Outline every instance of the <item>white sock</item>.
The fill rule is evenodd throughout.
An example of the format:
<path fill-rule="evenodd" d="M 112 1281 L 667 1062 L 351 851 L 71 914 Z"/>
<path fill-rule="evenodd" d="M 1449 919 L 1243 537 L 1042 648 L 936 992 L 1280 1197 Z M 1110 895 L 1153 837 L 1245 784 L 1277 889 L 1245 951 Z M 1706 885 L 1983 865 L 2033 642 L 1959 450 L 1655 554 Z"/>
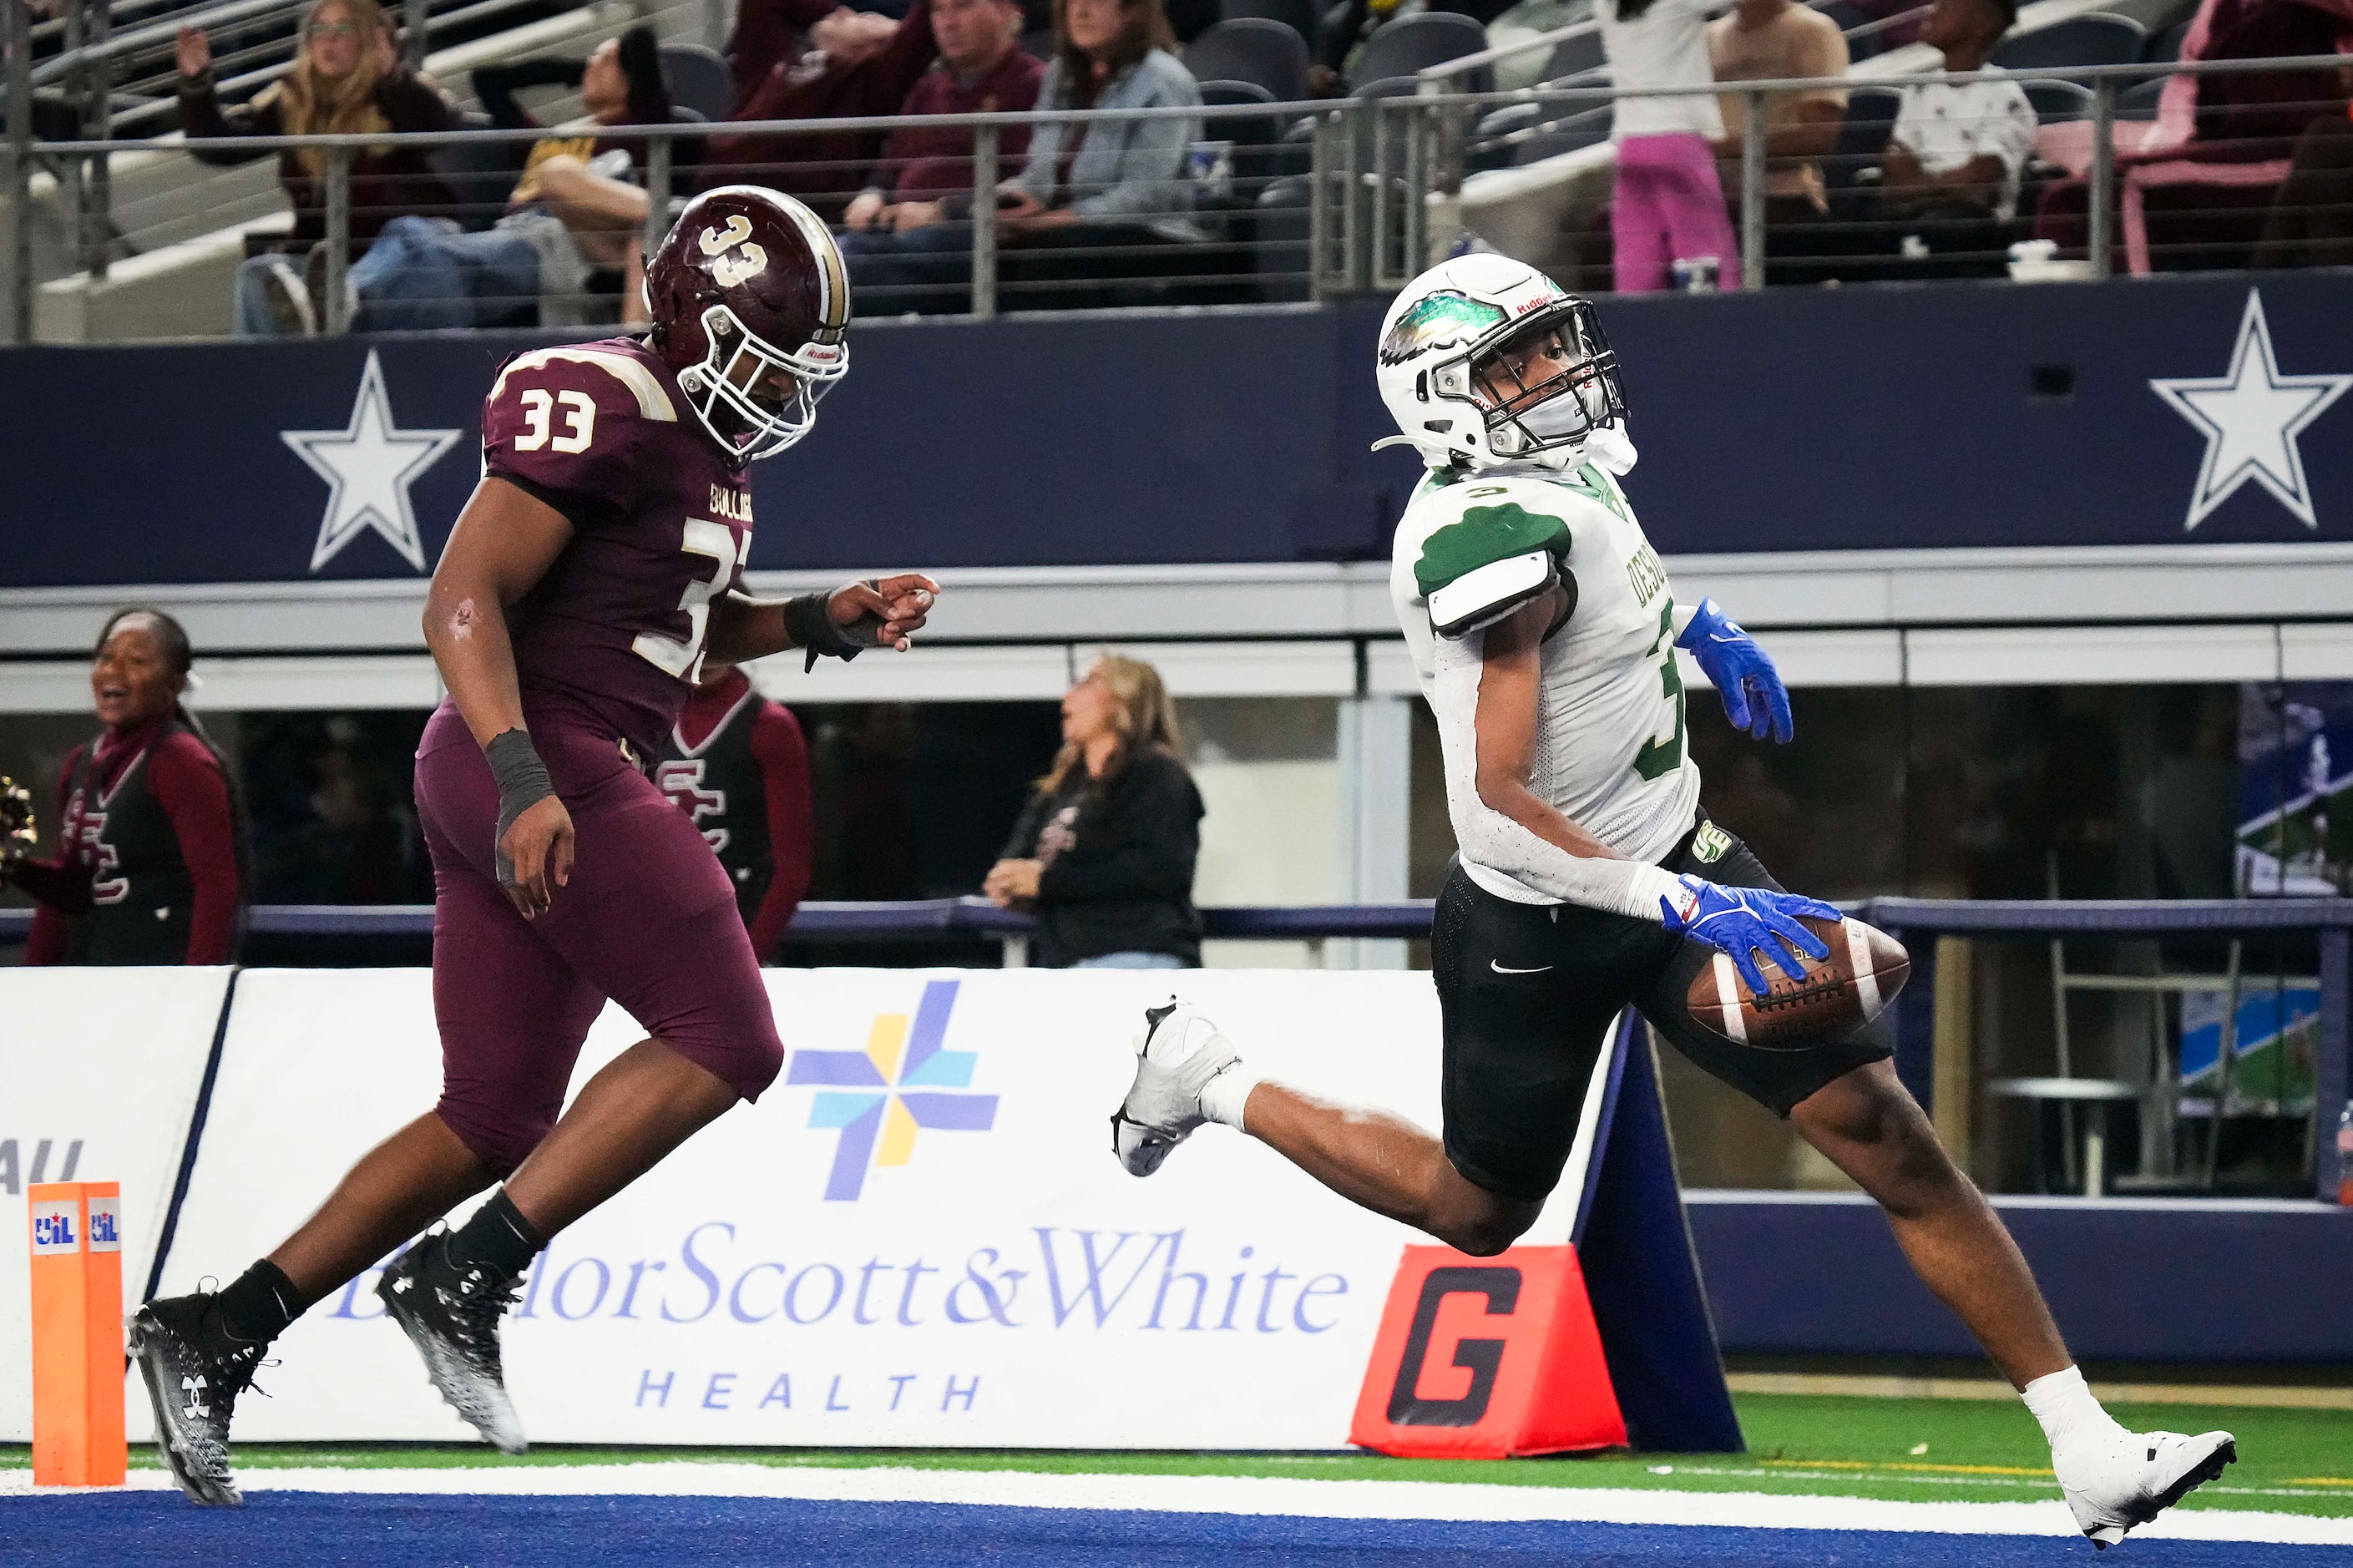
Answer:
<path fill-rule="evenodd" d="M 1244 1130 L 1244 1110 L 1250 1093 L 1262 1080 L 1242 1062 L 1238 1061 L 1214 1077 L 1204 1088 L 1201 1096 L 1202 1111 L 1211 1121 L 1229 1126 L 1239 1131 Z"/>
<path fill-rule="evenodd" d="M 2024 1403 L 2041 1425 L 2054 1455 L 2083 1438 L 2104 1436 L 2120 1427 L 2094 1396 L 2078 1367 L 2073 1365 L 2032 1381 L 2021 1391 Z"/>

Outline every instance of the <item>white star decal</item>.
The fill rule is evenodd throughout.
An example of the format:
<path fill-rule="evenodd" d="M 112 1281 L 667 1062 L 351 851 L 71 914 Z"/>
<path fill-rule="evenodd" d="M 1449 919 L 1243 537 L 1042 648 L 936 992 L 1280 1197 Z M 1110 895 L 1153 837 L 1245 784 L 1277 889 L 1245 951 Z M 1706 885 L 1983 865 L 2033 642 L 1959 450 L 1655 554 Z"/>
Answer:
<path fill-rule="evenodd" d="M 400 431 L 395 424 L 377 353 L 371 349 L 348 426 L 341 431 L 280 431 L 281 439 L 332 487 L 310 568 L 315 574 L 357 536 L 373 528 L 420 573 L 427 566 L 407 488 L 464 434 L 457 429 Z"/>
<path fill-rule="evenodd" d="M 2207 437 L 2207 449 L 2187 517 L 2186 530 L 2193 530 L 2251 478 L 2309 528 L 2318 527 L 2297 444 L 2297 437 L 2353 384 L 2353 374 L 2284 376 L 2279 373 L 2258 290 L 2250 290 L 2228 374 L 2220 378 L 2153 379 L 2149 386 Z"/>

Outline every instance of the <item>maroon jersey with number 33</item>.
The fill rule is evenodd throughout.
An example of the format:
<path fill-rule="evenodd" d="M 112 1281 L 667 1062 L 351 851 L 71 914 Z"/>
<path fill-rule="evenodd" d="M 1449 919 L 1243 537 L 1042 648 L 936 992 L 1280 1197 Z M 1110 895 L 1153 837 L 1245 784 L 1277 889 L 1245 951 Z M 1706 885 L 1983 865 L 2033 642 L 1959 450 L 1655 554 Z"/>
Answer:
<path fill-rule="evenodd" d="M 738 585 L 753 521 L 744 475 L 704 433 L 666 365 L 632 339 L 617 339 L 523 352 L 501 365 L 483 411 L 483 469 L 526 490 L 568 518 L 575 535 L 542 579 L 508 616 L 521 694 L 533 710 L 567 712 L 630 743 L 649 764 L 684 705 L 702 654 L 710 599 Z"/>

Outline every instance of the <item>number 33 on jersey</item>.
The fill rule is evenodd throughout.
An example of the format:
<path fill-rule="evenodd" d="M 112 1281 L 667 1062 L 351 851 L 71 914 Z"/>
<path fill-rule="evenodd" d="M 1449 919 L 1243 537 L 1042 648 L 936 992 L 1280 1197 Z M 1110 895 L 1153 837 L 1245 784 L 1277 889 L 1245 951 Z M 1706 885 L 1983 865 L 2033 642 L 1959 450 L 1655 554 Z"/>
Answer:
<path fill-rule="evenodd" d="M 558 510 L 572 523 L 574 536 L 540 584 L 512 615 L 520 668 L 537 684 L 620 694 L 624 702 L 674 712 L 680 682 L 691 681 L 700 668 L 712 599 L 738 584 L 751 534 L 752 507 L 744 475 L 703 432 L 665 364 L 629 339 L 532 351 L 503 365 L 483 407 L 483 468 Z M 628 735 L 634 715 L 615 714 L 612 721 Z"/>

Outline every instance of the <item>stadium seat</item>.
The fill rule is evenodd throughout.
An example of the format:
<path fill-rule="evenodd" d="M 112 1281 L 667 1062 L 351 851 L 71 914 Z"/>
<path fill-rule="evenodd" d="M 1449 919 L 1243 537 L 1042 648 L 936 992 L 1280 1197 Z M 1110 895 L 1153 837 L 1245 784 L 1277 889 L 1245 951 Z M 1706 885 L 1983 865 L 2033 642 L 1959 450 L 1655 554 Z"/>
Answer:
<path fill-rule="evenodd" d="M 1304 44 L 1313 40 L 1319 24 L 1313 0 L 1221 0 L 1220 16 L 1222 20 L 1254 19 L 1271 20 L 1290 26 Z"/>
<path fill-rule="evenodd" d="M 2034 81 L 2023 84 L 2023 91 L 2035 110 L 2040 122 L 2044 125 L 2090 118 L 2093 113 L 2093 90 L 2077 83 L 2059 81 Z"/>
<path fill-rule="evenodd" d="M 1595 144 L 1609 138 L 1611 121 L 1611 107 L 1605 102 L 1581 108 L 1573 104 L 1532 102 L 1510 105 L 1480 120 L 1472 134 L 1469 151 L 1470 167 L 1481 170 L 1525 165 Z"/>
<path fill-rule="evenodd" d="M 1259 103 L 1271 104 L 1276 101 L 1268 89 L 1252 82 L 1226 79 L 1199 80 L 1197 85 L 1204 105 L 1222 107 Z M 1212 124 L 1220 125 L 1228 122 L 1220 120 Z"/>
<path fill-rule="evenodd" d="M 1185 63 L 1197 80 L 1239 81 L 1261 87 L 1271 95 L 1271 101 L 1296 101 L 1305 97 L 1309 55 L 1301 36 L 1287 24 L 1261 17 L 1242 17 L 1220 21 L 1205 31 L 1185 49 Z"/>
<path fill-rule="evenodd" d="M 1993 51 L 1989 63 L 2010 71 L 2132 63 L 2139 59 L 2147 41 L 2147 29 L 2128 17 L 2092 13 L 2029 32 L 2011 36 Z"/>
<path fill-rule="evenodd" d="M 1255 205 L 1256 251 L 1253 257 L 1261 297 L 1270 302 L 1303 301 L 1311 297 L 1311 287 L 1304 275 L 1309 268 L 1311 223 L 1309 205 L 1311 188 L 1309 176 L 1293 175 L 1271 183 L 1260 195 Z"/>
<path fill-rule="evenodd" d="M 715 121 L 724 118 L 732 105 L 734 91 L 731 69 L 723 58 L 707 47 L 691 45 L 666 45 L 660 48 L 661 66 L 675 106 L 693 110 L 702 120 Z"/>
<path fill-rule="evenodd" d="M 2152 121 L 2157 118 L 2167 79 L 2158 78 L 2131 86 L 2118 94 L 2116 113 L 2118 120 Z"/>
<path fill-rule="evenodd" d="M 1854 205 L 1862 195 L 1857 175 L 1864 168 L 1875 166 L 1885 153 L 1901 104 L 1901 93 L 1891 88 L 1860 87 L 1850 90 L 1849 100 L 1834 153 L 1822 163 L 1827 193 L 1833 207 Z"/>
<path fill-rule="evenodd" d="M 1525 166 L 1607 142 L 1611 132 L 1612 115 L 1609 104 L 1604 103 L 1564 114 L 1561 118 L 1542 123 L 1535 134 L 1518 143 L 1510 161 L 1512 166 Z"/>
<path fill-rule="evenodd" d="M 2172 63 L 2179 60 L 2183 42 L 2192 23 L 2185 20 L 2151 36 L 2140 58 L 2144 63 Z"/>
<path fill-rule="evenodd" d="M 1455 13 L 1426 12 L 1397 18 L 1377 29 L 1364 46 L 1356 60 L 1351 86 L 1382 82 L 1389 79 L 1412 77 L 1423 69 L 1487 49 L 1485 28 L 1471 18 Z M 1492 91 L 1493 69 L 1481 66 L 1461 85 L 1470 92 Z"/>
<path fill-rule="evenodd" d="M 487 229 L 501 216 L 522 167 L 527 146 L 521 142 L 469 142 L 447 144 L 433 151 L 430 161 L 462 205 L 458 219 L 469 229 Z M 461 117 L 466 130 L 487 130 L 492 126 L 490 115 L 470 110 Z"/>
<path fill-rule="evenodd" d="M 1599 32 L 1598 30 L 1564 40 L 1556 47 L 1544 69 L 1543 80 L 1548 83 L 1606 69 L 1606 54 Z"/>

